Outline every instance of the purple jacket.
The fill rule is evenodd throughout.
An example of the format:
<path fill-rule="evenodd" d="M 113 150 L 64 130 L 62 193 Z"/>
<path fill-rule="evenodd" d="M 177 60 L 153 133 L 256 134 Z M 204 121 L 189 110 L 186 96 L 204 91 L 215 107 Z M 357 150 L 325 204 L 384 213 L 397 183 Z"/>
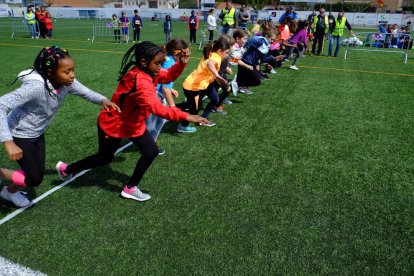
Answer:
<path fill-rule="evenodd" d="M 298 32 L 294 34 L 293 35 L 289 40 L 290 43 L 294 44 L 303 43 L 307 49 L 308 45 L 307 30 L 305 29 L 303 29 Z"/>

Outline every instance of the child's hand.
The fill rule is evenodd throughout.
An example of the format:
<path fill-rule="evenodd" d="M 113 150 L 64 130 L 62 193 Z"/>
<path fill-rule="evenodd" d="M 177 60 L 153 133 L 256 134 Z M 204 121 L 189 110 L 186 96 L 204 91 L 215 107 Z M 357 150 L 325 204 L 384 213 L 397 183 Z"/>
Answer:
<path fill-rule="evenodd" d="M 194 115 L 188 114 L 187 117 L 187 121 L 195 123 L 202 123 L 206 124 L 209 123 L 209 120 L 206 118 L 196 115 Z"/>
<path fill-rule="evenodd" d="M 116 110 L 120 113 L 121 113 L 121 111 L 119 107 L 114 103 L 106 99 L 103 101 L 103 105 L 106 111 L 108 111 L 111 109 L 109 108 L 114 108 Z"/>
<path fill-rule="evenodd" d="M 181 63 L 186 64 L 188 63 L 190 55 L 191 55 L 191 53 L 189 49 L 185 49 L 181 51 L 180 60 Z"/>
<path fill-rule="evenodd" d="M 179 92 L 177 90 L 173 89 L 171 89 L 171 93 L 174 98 L 177 98 L 179 96 Z"/>
<path fill-rule="evenodd" d="M 230 67 L 227 67 L 226 70 L 227 75 L 228 74 L 232 74 L 232 71 Z"/>
<path fill-rule="evenodd" d="M 254 69 L 254 67 L 250 65 L 247 65 L 247 67 L 245 67 L 251 71 L 255 70 Z"/>
<path fill-rule="evenodd" d="M 227 81 L 222 77 L 218 75 L 217 75 L 215 79 L 216 79 L 217 82 L 221 85 L 227 84 Z"/>
<path fill-rule="evenodd" d="M 23 153 L 22 149 L 15 144 L 13 140 L 9 140 L 4 142 L 4 146 L 10 160 L 16 161 L 21 159 L 23 157 Z"/>

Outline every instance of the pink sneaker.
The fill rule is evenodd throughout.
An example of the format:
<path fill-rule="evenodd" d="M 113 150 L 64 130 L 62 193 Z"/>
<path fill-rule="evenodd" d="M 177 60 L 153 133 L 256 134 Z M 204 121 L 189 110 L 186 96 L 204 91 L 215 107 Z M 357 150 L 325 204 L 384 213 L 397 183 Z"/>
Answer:
<path fill-rule="evenodd" d="M 67 174 L 63 171 L 65 171 L 67 167 L 67 164 L 61 161 L 59 161 L 56 165 L 56 169 L 61 179 L 61 180 L 65 181 L 69 180 L 74 176 L 71 174 Z"/>
<path fill-rule="evenodd" d="M 121 193 L 121 196 L 128 199 L 131 199 L 139 201 L 145 201 L 150 199 L 152 197 L 148 194 L 146 194 L 141 191 L 135 186 L 129 189 L 127 185 L 125 185 Z"/>

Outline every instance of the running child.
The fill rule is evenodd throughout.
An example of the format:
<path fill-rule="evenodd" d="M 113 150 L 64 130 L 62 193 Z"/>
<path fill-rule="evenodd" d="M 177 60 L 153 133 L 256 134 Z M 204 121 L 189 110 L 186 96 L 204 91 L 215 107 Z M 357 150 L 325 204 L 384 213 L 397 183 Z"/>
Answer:
<path fill-rule="evenodd" d="M 155 88 L 158 83 L 169 83 L 175 80 L 183 71 L 189 59 L 188 55 L 181 55 L 180 60 L 167 70 L 161 69 L 161 65 L 164 61 L 165 57 L 163 49 L 151 42 L 145 41 L 133 45 L 124 55 L 121 66 L 118 87 L 112 99 L 121 109 L 121 113 L 116 110 L 102 110 L 98 118 L 98 152 L 90 156 L 69 165 L 60 161 L 55 165 L 58 173 L 62 179 L 68 179 L 72 174 L 88 169 L 106 165 L 112 162 L 115 153 L 123 138 L 129 138 L 139 149 L 142 155 L 138 160 L 132 175 L 123 188 L 121 193 L 122 197 L 139 201 L 144 201 L 150 199 L 150 195 L 141 192 L 138 187 L 143 176 L 159 153 L 159 149 L 146 128 L 145 120 L 151 113 L 166 119 L 175 121 L 186 120 L 197 123 L 205 123 L 209 121 L 198 116 L 188 114 L 175 107 L 167 107 L 162 104 L 155 93 Z"/>
<path fill-rule="evenodd" d="M 230 58 L 230 64 L 233 65 L 237 65 L 245 68 L 249 70 L 253 70 L 252 66 L 245 63 L 241 60 L 243 55 L 244 54 L 246 50 L 244 47 L 249 35 L 247 31 L 243 29 L 236 29 L 233 33 L 233 38 L 235 42 L 231 49 L 229 56 Z M 236 96 L 238 91 L 237 79 L 237 75 L 236 74 L 230 84 L 231 85 L 233 94 Z"/>
<path fill-rule="evenodd" d="M 296 65 L 299 59 L 303 54 L 303 53 L 308 47 L 308 42 L 307 29 L 309 24 L 308 21 L 299 21 L 298 27 L 296 31 L 292 36 L 288 42 L 294 46 L 287 46 L 286 48 L 286 52 L 285 59 L 289 59 L 292 55 L 293 53 L 297 53 L 290 67 L 290 69 L 295 70 L 299 70 L 299 69 Z"/>
<path fill-rule="evenodd" d="M 162 69 L 168 69 L 178 62 L 182 56 L 189 56 L 190 54 L 187 43 L 181 39 L 171 39 L 165 46 L 166 55 L 165 60 L 162 64 Z M 161 103 L 166 106 L 174 107 L 175 105 L 174 98 L 178 98 L 178 91 L 173 88 L 174 82 L 171 82 L 167 84 L 157 84 L 157 95 Z M 166 119 L 160 117 L 153 114 L 151 114 L 145 121 L 147 129 L 153 138 L 156 142 L 162 128 L 167 121 Z M 161 155 L 166 152 L 161 149 L 159 153 Z"/>
<path fill-rule="evenodd" d="M 0 167 L 0 178 L 12 182 L 2 188 L 0 196 L 4 199 L 11 202 L 18 207 L 28 206 L 31 202 L 20 191 L 26 187 L 35 187 L 41 184 L 45 171 L 45 139 L 44 134 L 48 125 L 55 115 L 67 94 L 73 94 L 97 104 L 103 104 L 105 109 L 118 110 L 118 106 L 108 100 L 103 96 L 87 88 L 75 79 L 74 68 L 74 62 L 66 50 L 55 46 L 42 49 L 34 61 L 34 69 L 22 71 L 17 78 L 23 82 L 22 86 L 0 98 L 0 140 L 4 145 L 8 158 L 17 162 L 20 167 L 19 171 Z"/>
<path fill-rule="evenodd" d="M 207 44 L 203 50 L 203 57 L 198 66 L 184 81 L 182 86 L 185 96 L 186 96 L 190 114 L 197 114 L 202 104 L 201 100 L 205 94 L 207 96 L 211 99 L 209 103 L 204 110 L 202 117 L 208 119 L 209 115 L 213 109 L 219 103 L 219 98 L 215 89 L 214 84 L 215 80 L 221 84 L 227 83 L 227 81 L 220 76 L 218 72 L 223 58 L 227 58 L 230 50 L 230 45 L 227 39 L 223 37 L 221 37 L 212 44 Z M 191 132 L 196 132 L 196 128 L 190 126 L 188 121 L 185 121 L 178 125 L 177 131 L 182 133 Z M 207 122 L 200 124 L 206 126 L 215 126 L 215 123 L 208 121 Z"/>
<path fill-rule="evenodd" d="M 257 86 L 261 84 L 261 80 L 262 74 L 260 70 L 260 64 L 261 62 L 269 64 L 270 67 L 274 67 L 276 64 L 276 59 L 272 56 L 268 54 L 269 50 L 269 44 L 273 43 L 276 38 L 276 35 L 274 31 L 270 29 L 263 31 L 263 36 L 255 36 L 248 39 L 245 45 L 247 49 L 243 55 L 241 60 L 247 65 L 252 66 L 247 68 L 244 66 L 238 65 L 237 84 L 239 88 L 239 93 L 250 94 L 254 93 L 248 88 L 251 86 Z"/>

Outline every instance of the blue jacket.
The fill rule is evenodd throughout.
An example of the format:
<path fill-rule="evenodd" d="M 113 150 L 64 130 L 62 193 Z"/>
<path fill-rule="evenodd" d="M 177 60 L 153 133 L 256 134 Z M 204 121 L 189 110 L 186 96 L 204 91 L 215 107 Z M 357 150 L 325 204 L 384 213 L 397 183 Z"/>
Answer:
<path fill-rule="evenodd" d="M 133 28 L 138 28 L 143 27 L 143 23 L 141 17 L 136 15 L 134 15 L 134 17 L 132 19 L 133 22 L 132 23 Z"/>
<path fill-rule="evenodd" d="M 164 24 L 164 33 L 171 32 L 172 32 L 172 23 L 171 19 L 170 21 L 166 21 L 165 19 Z"/>
<path fill-rule="evenodd" d="M 282 22 L 285 17 L 290 17 L 294 20 L 297 20 L 298 18 L 298 16 L 296 12 L 294 12 L 288 13 L 286 12 L 282 14 L 279 19 L 279 23 L 283 23 Z"/>
<path fill-rule="evenodd" d="M 269 50 L 269 43 L 265 37 L 261 36 L 255 36 L 253 37 L 248 39 L 245 45 L 243 46 L 248 49 L 247 50 L 243 55 L 242 57 L 242 61 L 250 65 L 254 66 L 260 64 L 261 61 L 266 63 L 270 62 L 273 58 L 272 56 L 268 54 Z"/>

